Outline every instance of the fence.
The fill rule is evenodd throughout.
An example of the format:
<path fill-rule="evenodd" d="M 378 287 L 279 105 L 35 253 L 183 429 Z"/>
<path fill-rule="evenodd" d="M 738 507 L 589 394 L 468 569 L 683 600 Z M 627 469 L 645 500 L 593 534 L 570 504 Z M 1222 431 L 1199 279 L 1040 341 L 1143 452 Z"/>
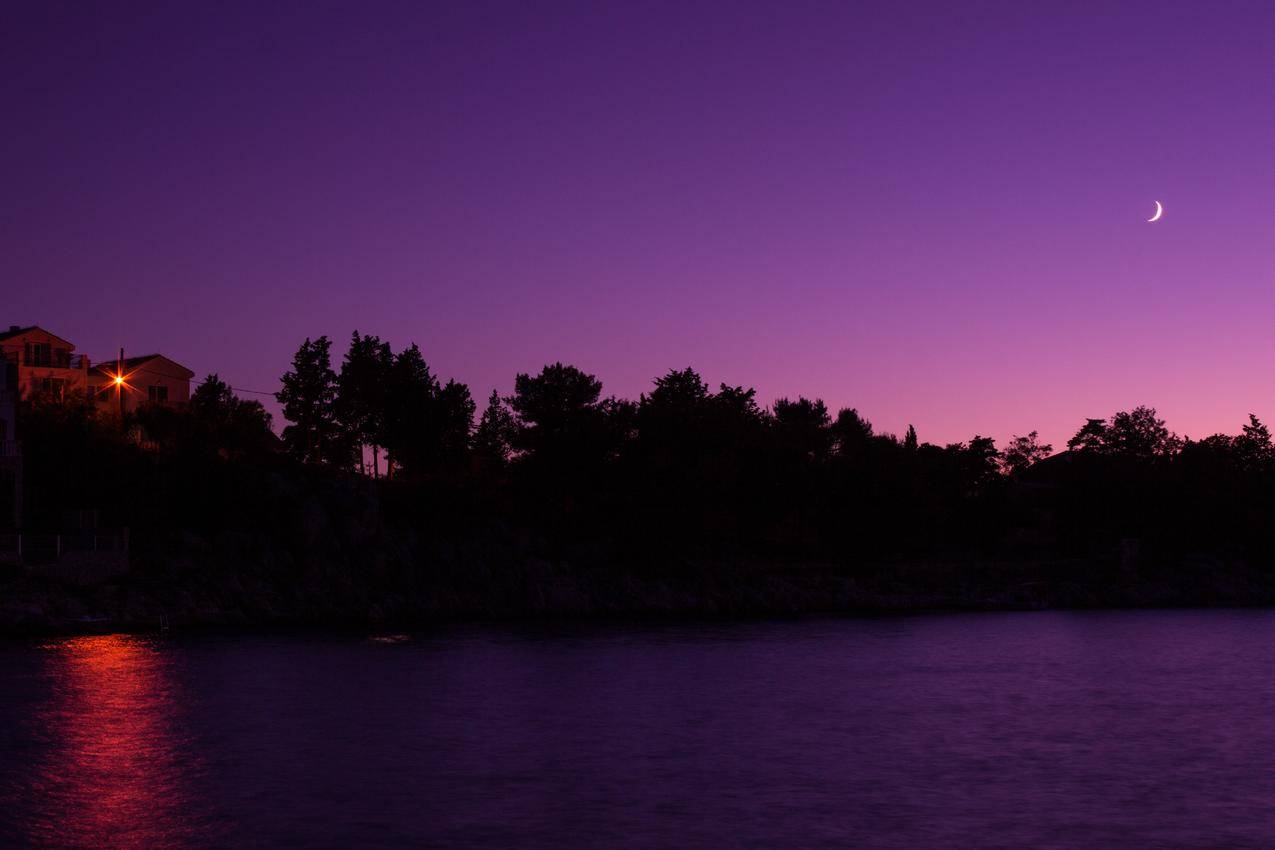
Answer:
<path fill-rule="evenodd" d="M 128 553 L 128 531 L 118 532 L 83 531 L 64 534 L 43 534 L 23 532 L 0 535 L 0 562 L 14 562 L 29 565 L 55 564 L 66 554 L 74 552 L 109 552 Z"/>

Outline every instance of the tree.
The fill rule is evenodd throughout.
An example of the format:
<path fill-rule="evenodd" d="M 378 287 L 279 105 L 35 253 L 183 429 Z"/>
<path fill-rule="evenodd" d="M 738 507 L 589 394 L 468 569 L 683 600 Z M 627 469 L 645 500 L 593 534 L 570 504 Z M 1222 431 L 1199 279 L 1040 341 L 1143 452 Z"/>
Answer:
<path fill-rule="evenodd" d="M 835 421 L 830 425 L 836 453 L 841 456 L 846 457 L 862 452 L 873 435 L 873 425 L 859 414 L 855 408 L 840 410 Z"/>
<path fill-rule="evenodd" d="M 236 396 L 228 385 L 212 372 L 191 394 L 188 410 L 198 429 L 203 432 L 203 438 L 225 453 L 239 453 L 269 450 L 274 445 L 275 438 L 271 428 L 272 417 L 259 401 L 242 399 Z"/>
<path fill-rule="evenodd" d="M 648 461 L 663 466 L 692 463 L 694 459 L 688 455 L 703 452 L 709 437 L 707 422 L 713 397 L 707 385 L 693 369 L 672 370 L 665 375 L 654 379 L 654 390 L 640 397 L 635 415 L 641 450 Z"/>
<path fill-rule="evenodd" d="M 640 400 L 641 406 L 646 410 L 685 416 L 699 412 L 710 395 L 709 388 L 696 371 L 689 367 L 680 371 L 672 370 L 664 376 L 654 379 L 655 389 L 648 395 L 643 395 Z"/>
<path fill-rule="evenodd" d="M 469 451 L 474 412 L 476 408 L 467 385 L 450 379 L 436 395 L 434 420 L 437 428 L 438 458 L 442 464 L 455 464 L 460 462 Z"/>
<path fill-rule="evenodd" d="M 353 460 L 352 447 L 343 433 L 336 416 L 337 377 L 331 367 L 330 353 L 331 341 L 324 335 L 312 341 L 307 337 L 294 356 L 292 369 L 281 376 L 282 389 L 274 396 L 283 407 L 284 416 L 291 424 L 284 428 L 282 436 L 286 449 L 304 462 L 325 463 L 347 468 Z"/>
<path fill-rule="evenodd" d="M 1251 471 L 1269 470 L 1275 462 L 1275 448 L 1272 444 L 1271 434 L 1268 428 L 1253 414 L 1249 414 L 1249 424 L 1243 426 L 1242 433 L 1233 439 L 1231 448 L 1241 468 Z"/>
<path fill-rule="evenodd" d="M 385 398 L 383 441 L 391 467 L 412 475 L 421 476 L 459 465 L 468 452 L 475 407 L 466 385 L 452 380 L 442 387 L 429 368 L 417 344 L 412 344 L 394 357 L 387 370 Z"/>
<path fill-rule="evenodd" d="M 517 426 L 512 415 L 500 397 L 497 391 L 493 389 L 474 435 L 473 446 L 474 454 L 484 463 L 498 467 L 502 466 L 509 460 L 512 450 L 512 444 Z"/>
<path fill-rule="evenodd" d="M 1068 442 L 1069 450 L 1144 460 L 1170 456 L 1182 448 L 1182 441 L 1165 427 L 1164 420 L 1158 418 L 1155 408 L 1139 406 L 1132 410 L 1119 412 L 1112 417 L 1109 423 L 1103 419 L 1088 419 L 1086 423 Z"/>
<path fill-rule="evenodd" d="M 994 438 L 975 435 L 963 451 L 964 470 L 969 481 L 979 488 L 999 477 L 1002 458 L 995 446 Z"/>
<path fill-rule="evenodd" d="M 374 477 L 380 477 L 379 456 L 385 430 L 386 396 L 393 359 L 390 346 L 373 335 L 362 336 L 355 329 L 337 381 L 337 411 L 340 421 L 359 448 L 359 459 L 362 464 L 365 448 L 371 448 Z"/>
<path fill-rule="evenodd" d="M 394 357 L 387 376 L 382 442 L 386 449 L 389 467 L 399 466 L 419 472 L 432 465 L 434 447 L 431 440 L 434 430 L 431 420 L 435 412 L 435 400 L 440 388 L 437 380 L 432 374 L 417 345 L 413 343 Z"/>
<path fill-rule="evenodd" d="M 773 421 L 776 431 L 784 448 L 797 456 L 808 460 L 817 461 L 824 459 L 830 452 L 833 436 L 829 428 L 830 417 L 825 404 L 821 399 L 810 400 L 799 396 L 795 402 L 782 397 L 775 402 Z"/>
<path fill-rule="evenodd" d="M 719 391 L 711 398 L 715 417 L 722 425 L 741 430 L 754 430 L 768 422 L 768 415 L 756 404 L 756 391 L 753 387 L 746 390 L 741 386 L 732 387 L 722 382 L 719 386 Z"/>
<path fill-rule="evenodd" d="M 1132 410 L 1115 414 L 1106 430 L 1106 450 L 1113 454 L 1143 460 L 1148 460 L 1172 455 L 1181 448 L 1181 441 L 1165 427 L 1164 420 L 1158 418 L 1155 408 L 1139 406 Z"/>
<path fill-rule="evenodd" d="M 573 446 L 595 428 L 597 423 L 597 407 L 602 385 L 593 375 L 586 374 L 575 367 L 558 362 L 544 367 L 537 377 L 522 372 L 516 376 L 514 394 L 505 400 L 516 416 L 519 426 L 515 434 L 514 447 L 536 455 L 546 456 L 572 453 Z"/>
<path fill-rule="evenodd" d="M 1031 431 L 1027 436 L 1014 436 L 1007 445 L 1002 456 L 1002 467 L 1004 472 L 1009 475 L 1019 474 L 1050 455 L 1052 451 L 1052 445 L 1040 443 L 1037 431 Z"/>
<path fill-rule="evenodd" d="M 221 446 L 230 452 L 274 449 L 277 441 L 272 429 L 272 416 L 259 401 L 236 398 L 224 427 Z"/>
<path fill-rule="evenodd" d="M 914 426 L 910 424 L 909 425 L 903 441 L 903 447 L 906 452 L 916 452 L 919 446 L 917 433 Z"/>
<path fill-rule="evenodd" d="M 1108 436 L 1108 427 L 1105 419 L 1098 419 L 1090 418 L 1067 443 L 1067 447 L 1071 451 L 1096 453 L 1101 454 L 1107 450 Z"/>
<path fill-rule="evenodd" d="M 580 516 L 580 511 L 599 510 L 606 485 L 603 469 L 617 456 L 619 447 L 632 433 L 633 404 L 612 399 L 600 402 L 601 384 L 595 377 L 569 365 L 555 363 L 545 366 L 537 376 L 522 373 L 516 376 L 514 394 L 505 399 L 516 419 L 513 447 L 521 452 L 517 468 L 522 485 L 538 490 L 544 497 L 543 507 L 552 514 L 561 511 L 560 516 Z"/>
<path fill-rule="evenodd" d="M 221 380 L 217 373 L 209 373 L 191 394 L 188 404 L 189 411 L 202 420 L 217 420 L 225 417 L 237 399 L 228 384 Z"/>
<path fill-rule="evenodd" d="M 597 406 L 598 420 L 598 448 L 604 458 L 614 458 L 623 448 L 634 440 L 637 430 L 637 405 L 631 401 L 612 396 L 600 401 Z"/>

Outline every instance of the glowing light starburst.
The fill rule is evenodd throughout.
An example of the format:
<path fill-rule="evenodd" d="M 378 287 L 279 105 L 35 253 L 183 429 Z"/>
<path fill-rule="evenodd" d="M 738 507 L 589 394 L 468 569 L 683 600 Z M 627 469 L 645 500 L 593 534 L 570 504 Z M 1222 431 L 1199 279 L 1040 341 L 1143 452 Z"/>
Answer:
<path fill-rule="evenodd" d="M 117 372 L 112 373 L 107 372 L 108 382 L 99 387 L 97 392 L 101 393 L 111 390 L 117 389 L 121 392 L 126 391 L 135 391 L 135 388 L 129 382 L 132 373 Z"/>

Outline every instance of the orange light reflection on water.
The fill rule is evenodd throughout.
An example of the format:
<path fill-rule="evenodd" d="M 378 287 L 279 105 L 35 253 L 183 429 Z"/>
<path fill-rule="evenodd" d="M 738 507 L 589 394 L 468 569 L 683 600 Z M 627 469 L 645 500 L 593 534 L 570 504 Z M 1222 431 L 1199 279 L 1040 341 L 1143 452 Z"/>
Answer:
<path fill-rule="evenodd" d="M 44 644 L 50 658 L 47 673 L 51 688 L 49 701 L 40 714 L 41 735 L 47 744 L 46 757 L 32 767 L 36 810 L 29 827 L 32 842 L 42 846 L 133 849 L 187 846 L 195 836 L 190 778 L 193 767 L 188 761 L 176 718 L 177 694 L 168 658 L 157 643 L 134 635 L 84 636 Z"/>

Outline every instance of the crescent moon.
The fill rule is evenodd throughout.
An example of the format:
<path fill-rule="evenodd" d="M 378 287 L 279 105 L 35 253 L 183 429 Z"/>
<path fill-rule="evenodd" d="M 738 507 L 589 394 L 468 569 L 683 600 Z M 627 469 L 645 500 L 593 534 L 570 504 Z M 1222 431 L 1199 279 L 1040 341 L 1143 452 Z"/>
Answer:
<path fill-rule="evenodd" d="M 1155 213 L 1151 218 L 1146 221 L 1150 222 L 1154 222 L 1158 221 L 1161 217 L 1163 213 L 1163 207 L 1159 201 L 1155 201 L 1156 209 Z"/>

